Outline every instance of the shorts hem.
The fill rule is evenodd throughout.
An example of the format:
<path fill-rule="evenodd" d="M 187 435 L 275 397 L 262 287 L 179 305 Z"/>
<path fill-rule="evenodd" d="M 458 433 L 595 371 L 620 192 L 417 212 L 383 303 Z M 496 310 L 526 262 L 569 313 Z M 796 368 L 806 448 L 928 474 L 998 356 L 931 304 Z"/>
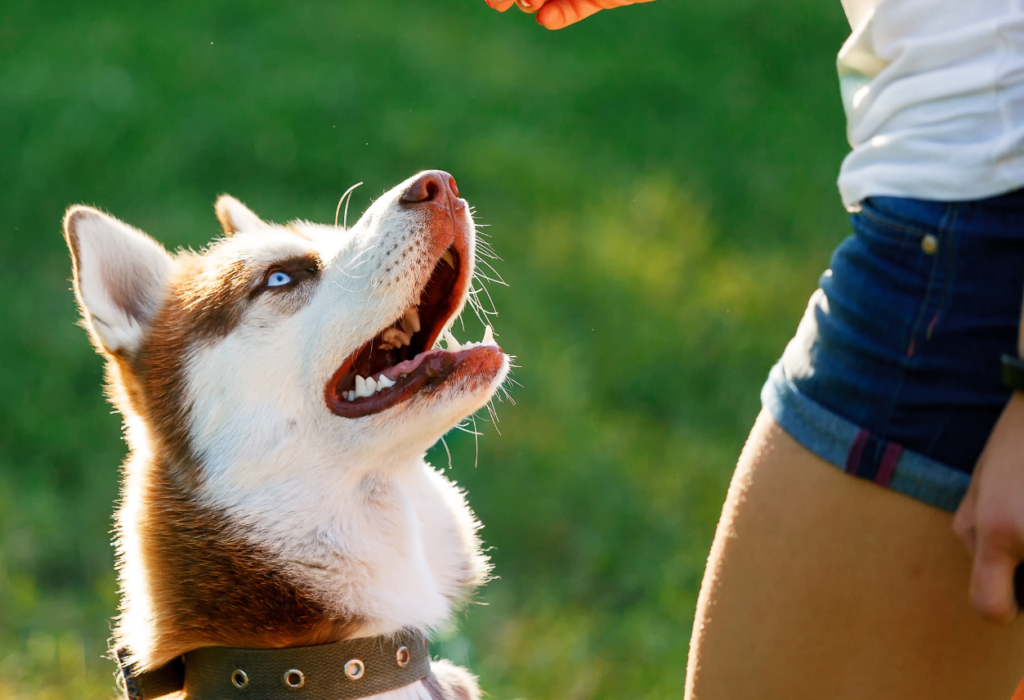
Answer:
<path fill-rule="evenodd" d="M 782 429 L 813 453 L 849 474 L 891 489 L 932 506 L 952 513 L 957 509 L 970 483 L 969 475 L 928 457 L 883 440 L 822 406 L 800 391 L 787 376 L 780 360 L 772 369 L 761 393 L 762 404 Z"/>

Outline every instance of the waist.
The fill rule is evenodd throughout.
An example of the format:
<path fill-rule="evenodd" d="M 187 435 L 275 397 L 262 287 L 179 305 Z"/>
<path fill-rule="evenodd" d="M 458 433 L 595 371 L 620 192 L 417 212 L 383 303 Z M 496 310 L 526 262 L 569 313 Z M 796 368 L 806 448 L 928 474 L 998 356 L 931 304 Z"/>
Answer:
<path fill-rule="evenodd" d="M 980 199 L 961 201 L 943 201 L 928 199 L 882 196 L 871 196 L 867 202 L 869 211 L 865 213 L 891 226 L 923 234 L 933 233 L 940 228 L 954 224 L 959 233 L 969 236 L 984 236 L 996 239 L 1024 239 L 1024 187 L 995 196 Z"/>

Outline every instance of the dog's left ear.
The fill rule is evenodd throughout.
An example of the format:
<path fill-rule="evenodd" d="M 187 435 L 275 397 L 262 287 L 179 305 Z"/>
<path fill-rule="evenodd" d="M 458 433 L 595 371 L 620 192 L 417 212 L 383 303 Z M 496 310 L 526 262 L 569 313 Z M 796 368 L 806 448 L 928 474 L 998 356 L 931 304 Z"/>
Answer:
<path fill-rule="evenodd" d="M 225 234 L 229 235 L 245 231 L 253 231 L 267 228 L 267 224 L 243 204 L 232 196 L 224 194 L 217 199 L 215 207 L 217 217 L 221 224 Z"/>
<path fill-rule="evenodd" d="M 174 267 L 173 259 L 161 245 L 144 233 L 90 207 L 77 206 L 68 210 L 64 220 L 64 233 L 72 256 L 74 275 L 74 288 L 87 326 L 97 343 L 108 352 L 132 354 L 139 348 L 156 314 L 163 303 Z"/>

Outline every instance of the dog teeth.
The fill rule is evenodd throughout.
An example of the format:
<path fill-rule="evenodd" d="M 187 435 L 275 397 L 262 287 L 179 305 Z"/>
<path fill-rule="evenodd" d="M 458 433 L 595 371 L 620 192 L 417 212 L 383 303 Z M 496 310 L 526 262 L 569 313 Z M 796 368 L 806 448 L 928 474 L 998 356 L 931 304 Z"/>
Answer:
<path fill-rule="evenodd" d="M 376 381 L 372 377 L 364 378 L 358 374 L 355 379 L 355 388 L 345 393 L 344 396 L 348 401 L 353 401 L 358 398 L 365 398 L 396 385 L 396 382 L 381 374 Z"/>
<path fill-rule="evenodd" d="M 355 379 L 355 397 L 360 398 L 370 396 L 373 392 L 368 389 L 366 380 L 361 376 L 357 375 Z"/>
<path fill-rule="evenodd" d="M 387 345 L 396 348 L 407 345 L 411 342 L 411 334 L 403 330 L 392 327 L 385 330 L 381 336 L 384 341 L 384 345 Z M 418 326 L 418 317 L 417 324 Z"/>
<path fill-rule="evenodd" d="M 410 334 L 411 334 L 421 331 L 421 323 L 417 307 L 414 305 L 409 307 L 400 322 L 404 330 Z"/>
<path fill-rule="evenodd" d="M 469 349 L 482 346 L 498 346 L 494 340 L 493 331 L 490 325 L 486 325 L 483 338 L 480 342 L 470 342 L 462 345 L 462 349 Z"/>
<path fill-rule="evenodd" d="M 442 254 L 441 259 L 443 260 L 453 269 L 455 269 L 454 258 L 452 254 L 448 249 Z"/>
<path fill-rule="evenodd" d="M 463 348 L 449 329 L 444 329 L 443 336 L 449 351 L 458 352 Z"/>

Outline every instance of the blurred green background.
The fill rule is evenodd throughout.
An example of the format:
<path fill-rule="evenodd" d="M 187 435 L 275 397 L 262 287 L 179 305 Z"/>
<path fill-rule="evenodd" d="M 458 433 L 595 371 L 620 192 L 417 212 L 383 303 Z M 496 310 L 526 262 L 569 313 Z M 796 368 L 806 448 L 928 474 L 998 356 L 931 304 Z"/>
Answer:
<path fill-rule="evenodd" d="M 111 663 L 102 659 L 117 599 L 109 535 L 123 445 L 119 419 L 102 399 L 102 366 L 76 321 L 60 220 L 69 203 L 93 203 L 173 246 L 200 246 L 219 232 L 211 204 L 220 192 L 232 193 L 268 219 L 330 221 L 342 190 L 362 179 L 352 205 L 357 216 L 374 196 L 422 168 L 449 169 L 491 235 L 508 288 L 492 284 L 501 344 L 520 358 L 511 403 L 497 404 L 501 433 L 480 420 L 479 466 L 472 434 L 451 433 L 451 476 L 468 488 L 499 576 L 437 639 L 437 651 L 473 668 L 493 698 L 680 698 L 695 601 L 729 474 L 759 407 L 759 386 L 788 338 L 847 224 L 834 183 L 846 145 L 833 59 L 848 30 L 838 0 L 795 0 L 779 5 L 748 0 L 670 0 L 609 12 L 553 34 L 516 11 L 499 16 L 478 0 L 271 1 L 81 2 L 3 0 L 0 14 L 0 698 L 109 698 L 114 694 Z M 438 447 L 430 460 L 447 468 L 448 456 Z"/>

